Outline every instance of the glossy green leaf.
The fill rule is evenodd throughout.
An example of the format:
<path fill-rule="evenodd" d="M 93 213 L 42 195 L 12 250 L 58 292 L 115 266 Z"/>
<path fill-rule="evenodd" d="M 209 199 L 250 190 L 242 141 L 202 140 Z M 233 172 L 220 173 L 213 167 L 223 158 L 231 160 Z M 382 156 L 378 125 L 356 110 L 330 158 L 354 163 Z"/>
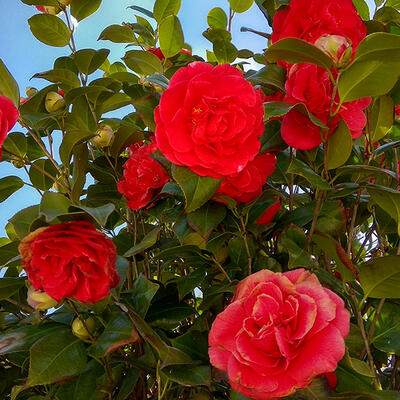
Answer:
<path fill-rule="evenodd" d="M 8 151 L 14 155 L 20 156 L 22 158 L 26 156 L 27 151 L 28 147 L 27 138 L 23 133 L 19 132 L 12 132 L 7 135 L 2 145 L 2 149 L 7 152 Z M 10 158 L 14 157 L 10 155 Z"/>
<path fill-rule="evenodd" d="M 40 207 L 40 214 L 45 216 L 47 223 L 52 221 L 59 216 L 63 215 L 68 214 L 69 207 L 72 206 L 71 201 L 65 196 L 59 193 L 49 191 L 44 193 L 41 200 Z"/>
<path fill-rule="evenodd" d="M 334 132 L 328 137 L 327 148 L 327 165 L 328 169 L 335 169 L 345 164 L 350 156 L 352 150 L 353 144 L 352 137 L 349 128 L 344 120 L 340 120 L 338 126 Z"/>
<path fill-rule="evenodd" d="M 285 70 L 281 67 L 277 65 L 271 64 L 264 67 L 255 73 L 249 76 L 247 80 L 254 85 L 260 85 L 272 88 L 278 90 L 284 91 L 285 80 L 286 78 L 286 74 Z"/>
<path fill-rule="evenodd" d="M 27 385 L 32 386 L 48 384 L 76 375 L 82 372 L 86 365 L 86 351 L 83 342 L 67 331 L 59 331 L 45 336 L 33 345 L 30 352 L 30 364 Z"/>
<path fill-rule="evenodd" d="M 226 215 L 226 208 L 224 205 L 212 202 L 209 202 L 193 212 L 188 215 L 188 221 L 192 228 L 200 233 L 204 237 L 208 237 L 215 228 L 222 222 Z"/>
<path fill-rule="evenodd" d="M 200 332 L 195 330 L 191 330 L 186 333 L 173 339 L 172 342 L 174 346 L 187 354 L 194 360 L 200 360 L 207 363 L 209 361 L 208 354 L 208 340 L 206 332 Z"/>
<path fill-rule="evenodd" d="M 180 9 L 181 5 L 181 0 L 156 0 L 154 5 L 153 12 L 154 17 L 157 21 L 159 23 L 165 18 L 173 15 L 177 15 Z"/>
<path fill-rule="evenodd" d="M 78 51 L 74 55 L 74 60 L 77 67 L 80 72 L 86 74 L 84 75 L 89 75 L 93 73 L 104 63 L 108 56 L 111 50 L 105 49 L 96 50 L 90 49 L 83 49 Z"/>
<path fill-rule="evenodd" d="M 139 337 L 133 323 L 126 313 L 119 313 L 112 318 L 94 344 L 89 347 L 88 351 L 90 355 L 97 358 L 101 358 L 127 344 L 138 341 Z"/>
<path fill-rule="evenodd" d="M 370 19 L 370 13 L 368 4 L 364 1 L 366 0 L 352 0 L 353 3 L 357 11 L 361 18 L 365 21 L 369 21 Z"/>
<path fill-rule="evenodd" d="M 374 175 L 372 176 L 379 175 L 386 175 L 396 179 L 396 175 L 393 171 L 382 168 L 372 166 L 364 165 L 346 165 L 341 167 L 336 170 L 336 176 L 345 175 Z"/>
<path fill-rule="evenodd" d="M 328 70 L 333 67 L 333 61 L 327 54 L 315 46 L 303 40 L 295 38 L 285 38 L 276 42 L 265 51 L 265 58 L 270 63 L 275 63 L 283 60 L 292 63 L 312 63 Z"/>
<path fill-rule="evenodd" d="M 84 187 L 86 182 L 87 166 L 89 154 L 88 148 L 86 144 L 82 144 L 74 147 L 73 152 L 73 169 L 72 174 L 71 201 L 78 202 L 81 196 Z"/>
<path fill-rule="evenodd" d="M 221 40 L 217 40 L 213 42 L 213 51 L 217 59 L 219 64 L 228 64 L 232 63 L 236 59 L 238 55 L 238 51 L 236 47 L 231 43 L 227 41 Z"/>
<path fill-rule="evenodd" d="M 193 271 L 187 275 L 179 278 L 177 282 L 177 286 L 180 299 L 183 299 L 186 295 L 192 291 L 201 284 L 204 280 L 206 276 L 205 270 L 201 268 L 197 268 L 197 269 Z"/>
<path fill-rule="evenodd" d="M 154 14 L 150 11 L 142 7 L 135 5 L 127 7 L 136 11 L 138 11 L 151 18 L 154 18 Z"/>
<path fill-rule="evenodd" d="M 227 15 L 223 9 L 219 7 L 214 7 L 216 8 L 211 9 L 208 14 L 207 17 L 207 22 L 210 27 L 215 28 L 226 29 L 228 21 Z"/>
<path fill-rule="evenodd" d="M 137 244 L 126 252 L 124 255 L 125 257 L 129 257 L 136 254 L 141 252 L 151 247 L 156 244 L 160 230 L 160 228 L 156 228 L 151 231 L 143 238 L 141 242 Z"/>
<path fill-rule="evenodd" d="M 182 190 L 185 197 L 186 211 L 189 213 L 194 211 L 201 207 L 205 203 L 214 195 L 220 185 L 222 180 L 219 180 L 208 177 L 200 177 L 189 169 L 185 167 L 181 167 L 173 165 L 172 170 L 172 175 Z"/>
<path fill-rule="evenodd" d="M 367 97 L 384 95 L 392 89 L 398 79 L 398 72 L 400 68 L 400 61 L 389 61 L 376 59 L 374 60 L 358 60 L 352 63 L 350 67 L 343 71 L 339 79 L 338 90 L 341 102 L 350 102 L 362 98 Z"/>
<path fill-rule="evenodd" d="M 361 265 L 360 268 L 359 278 L 364 292 L 364 298 L 370 297 L 375 298 L 400 298 L 400 291 L 398 290 L 400 283 L 400 256 L 386 256 L 384 257 L 377 257 L 368 262 Z"/>
<path fill-rule="evenodd" d="M 10 297 L 20 290 L 19 289 L 25 286 L 25 279 L 23 278 L 13 278 L 3 277 L 1 278 L 0 279 L 0 300 L 2 300 Z"/>
<path fill-rule="evenodd" d="M 55 69 L 36 74 L 31 78 L 39 78 L 44 79 L 53 83 L 56 83 L 67 89 L 76 88 L 80 86 L 80 82 L 77 75 L 73 72 L 67 69 Z"/>
<path fill-rule="evenodd" d="M 49 159 L 39 159 L 32 164 L 29 170 L 29 177 L 33 185 L 37 188 L 41 190 L 49 190 L 54 183 L 54 180 L 50 178 L 50 176 L 56 178 L 58 173 L 57 169 Z M 45 175 L 42 171 L 46 171 Z"/>
<path fill-rule="evenodd" d="M 70 32 L 67 26 L 61 19 L 56 16 L 48 14 L 37 14 L 32 16 L 28 21 L 31 30 L 34 36 L 40 41 L 48 45 L 56 47 L 63 47 L 68 45 L 70 38 Z M 80 1 L 82 0 L 75 0 Z"/>
<path fill-rule="evenodd" d="M 252 400 L 247 397 L 246 397 L 240 393 L 237 392 L 232 389 L 231 388 L 230 396 L 230 400 Z"/>
<path fill-rule="evenodd" d="M 141 75 L 150 75 L 162 72 L 162 64 L 160 60 L 155 55 L 145 51 L 135 50 L 131 50 L 126 53 L 123 59 L 126 65 L 135 72 Z"/>
<path fill-rule="evenodd" d="M 127 26 L 114 25 L 109 26 L 102 31 L 98 39 L 99 40 L 109 40 L 115 43 L 131 43 L 135 42 L 135 36 L 133 31 Z"/>
<path fill-rule="evenodd" d="M 71 14 L 79 21 L 80 21 L 86 18 L 96 12 L 99 8 L 102 2 L 102 0 L 71 0 L 71 5 L 70 3 L 71 10 Z"/>
<path fill-rule="evenodd" d="M 35 205 L 23 209 L 16 213 L 9 221 L 13 226 L 16 233 L 19 239 L 22 239 L 29 234 L 31 226 L 33 222 L 39 215 L 39 205 Z"/>
<path fill-rule="evenodd" d="M 100 226 L 105 226 L 109 217 L 111 214 L 115 209 L 115 208 L 114 204 L 109 203 L 102 206 L 96 207 L 90 207 L 82 206 L 76 207 L 84 211 L 90 215 Z"/>
<path fill-rule="evenodd" d="M 253 5 L 254 1 L 255 0 L 228 0 L 231 7 L 233 11 L 238 13 L 242 13 L 246 11 Z"/>
<path fill-rule="evenodd" d="M 15 106 L 18 106 L 20 101 L 19 88 L 17 83 L 5 65 L 0 58 L 0 95 L 7 97 L 13 102 Z"/>
<path fill-rule="evenodd" d="M 152 327 L 155 327 L 165 329 L 175 329 L 183 320 L 192 316 L 195 314 L 195 310 L 191 306 L 184 302 L 176 303 L 162 302 L 161 304 L 160 302 L 150 308 L 147 314 L 146 319 Z"/>
<path fill-rule="evenodd" d="M 12 241 L 7 243 L 0 246 L 0 267 L 7 265 L 11 260 L 19 256 L 18 246 L 18 242 L 14 241 Z"/>
<path fill-rule="evenodd" d="M 311 169 L 309 166 L 298 159 L 293 159 L 288 168 L 287 173 L 291 173 L 302 176 L 304 178 L 309 182 L 311 186 L 323 190 L 330 190 L 330 186 L 329 183 Z"/>
<path fill-rule="evenodd" d="M 381 96 L 375 100 L 371 109 L 369 113 L 369 126 L 371 134 L 371 141 L 376 142 L 386 136 L 393 124 L 394 120 L 393 116 L 393 112 L 394 106 L 393 101 L 390 96 L 386 95 L 385 96 Z"/>
<path fill-rule="evenodd" d="M 154 297 L 160 286 L 156 283 L 152 282 L 144 277 L 143 275 L 139 275 L 139 277 L 135 280 L 132 291 L 132 295 L 129 299 L 129 304 L 138 315 L 143 318 L 145 317 L 150 306 L 151 302 Z"/>
<path fill-rule="evenodd" d="M 179 53 L 184 45 L 184 37 L 182 28 L 179 20 L 176 15 L 171 15 L 161 20 L 159 27 L 159 39 L 160 47 L 162 52 L 166 58 L 170 58 Z"/>
<path fill-rule="evenodd" d="M 86 141 L 95 136 L 93 132 L 82 130 L 69 130 L 64 136 L 61 144 L 59 150 L 60 158 L 64 165 L 69 165 L 74 147 Z"/>
<path fill-rule="evenodd" d="M 400 44 L 398 39 L 398 35 L 382 32 L 376 32 L 367 36 L 362 40 L 357 48 L 354 59 L 354 62 L 367 61 L 387 61 L 389 62 L 400 61 Z"/>
<path fill-rule="evenodd" d="M 180 384 L 186 386 L 194 386 L 201 385 L 206 386 L 210 385 L 211 379 L 211 368 L 209 365 L 191 366 L 187 366 L 183 365 L 181 366 L 169 366 L 163 369 L 162 372 L 166 377 L 172 381 Z"/>
<path fill-rule="evenodd" d="M 14 193 L 24 186 L 23 182 L 19 177 L 15 176 L 7 176 L 5 177 L 0 179 L 0 203 L 4 201 Z"/>

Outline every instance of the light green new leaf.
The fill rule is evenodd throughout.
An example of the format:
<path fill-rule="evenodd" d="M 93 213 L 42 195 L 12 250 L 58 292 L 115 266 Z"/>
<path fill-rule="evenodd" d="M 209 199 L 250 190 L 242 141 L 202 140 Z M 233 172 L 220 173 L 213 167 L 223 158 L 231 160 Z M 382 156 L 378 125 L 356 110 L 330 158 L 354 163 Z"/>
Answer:
<path fill-rule="evenodd" d="M 170 58 L 179 53 L 184 45 L 184 37 L 182 28 L 178 17 L 174 15 L 170 15 L 161 21 L 159 27 L 159 37 L 160 47 L 162 52 L 166 58 Z"/>
<path fill-rule="evenodd" d="M 233 11 L 238 13 L 242 13 L 246 11 L 253 5 L 254 1 L 255 0 L 228 0 L 231 7 Z"/>
<path fill-rule="evenodd" d="M 159 23 L 165 18 L 172 15 L 177 15 L 180 9 L 181 5 L 181 0 L 156 0 L 155 4 L 154 5 L 153 13 L 154 17 L 157 21 Z"/>
<path fill-rule="evenodd" d="M 236 59 L 238 55 L 238 51 L 236 47 L 231 43 L 227 41 L 221 40 L 217 40 L 213 42 L 213 51 L 217 59 L 219 64 L 228 64 L 232 63 Z"/>
<path fill-rule="evenodd" d="M 37 14 L 33 16 L 28 20 L 31 30 L 34 36 L 40 41 L 48 45 L 56 47 L 62 47 L 67 46 L 70 40 L 70 32 L 67 26 L 61 19 L 56 16 L 48 14 Z"/>
<path fill-rule="evenodd" d="M 214 7 L 216 8 L 211 9 L 208 14 L 207 17 L 207 22 L 210 27 L 215 28 L 226 29 L 228 21 L 227 15 L 223 9 L 219 7 Z"/>

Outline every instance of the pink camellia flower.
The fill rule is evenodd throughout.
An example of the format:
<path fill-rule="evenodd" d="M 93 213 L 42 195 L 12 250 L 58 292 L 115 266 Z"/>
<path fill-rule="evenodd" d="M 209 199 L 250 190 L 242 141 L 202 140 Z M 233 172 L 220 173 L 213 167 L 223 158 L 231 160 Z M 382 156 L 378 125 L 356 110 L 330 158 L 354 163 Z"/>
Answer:
<path fill-rule="evenodd" d="M 1 147 L 3 143 L 8 132 L 13 128 L 17 121 L 19 117 L 19 112 L 10 99 L 0 94 L 0 157 L 1 159 L 2 149 Z"/>
<path fill-rule="evenodd" d="M 317 277 L 304 269 L 298 269 L 283 273 L 275 273 L 268 270 L 263 270 L 251 275 L 240 282 L 230 305 L 216 317 L 209 334 L 209 353 L 211 364 L 220 369 L 226 371 L 230 383 L 233 389 L 252 399 L 263 400 L 278 398 L 290 395 L 300 388 L 304 388 L 320 375 L 332 372 L 336 369 L 338 361 L 344 356 L 345 348 L 344 339 L 350 330 L 349 315 L 341 298 L 321 285 Z"/>
<path fill-rule="evenodd" d="M 134 210 L 140 209 L 146 206 L 159 191 L 169 179 L 168 175 L 158 162 L 149 156 L 157 150 L 157 145 L 153 143 L 146 145 L 138 143 L 130 147 L 131 153 L 130 157 L 124 165 L 124 177 L 117 185 L 118 191 L 126 197 L 128 207 Z"/>
<path fill-rule="evenodd" d="M 260 137 L 264 130 L 263 116 L 264 112 L 262 103 L 264 96 L 249 83 L 238 69 L 229 65 L 223 65 L 213 66 L 204 62 L 193 62 L 186 67 L 180 68 L 171 79 L 168 89 L 163 92 L 159 105 L 155 110 L 156 129 L 155 133 L 157 144 L 160 150 L 168 160 L 177 165 L 186 166 L 200 176 L 207 176 L 218 179 L 237 173 L 243 170 L 249 161 L 254 159 L 260 148 Z"/>
<path fill-rule="evenodd" d="M 270 175 L 274 172 L 276 163 L 276 156 L 268 153 L 259 155 L 252 161 L 251 160 L 242 171 L 231 176 L 226 177 L 218 189 L 217 194 L 225 195 L 230 197 L 239 203 L 246 203 L 253 200 L 262 193 L 262 188 L 268 177 Z"/>

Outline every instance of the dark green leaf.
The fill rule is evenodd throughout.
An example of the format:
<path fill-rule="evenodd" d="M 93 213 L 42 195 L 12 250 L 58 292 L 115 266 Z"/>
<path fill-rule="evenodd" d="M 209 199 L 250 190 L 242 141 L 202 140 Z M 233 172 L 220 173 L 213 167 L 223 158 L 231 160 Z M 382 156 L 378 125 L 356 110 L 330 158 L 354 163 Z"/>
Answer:
<path fill-rule="evenodd" d="M 199 232 L 203 237 L 208 237 L 215 228 L 222 222 L 226 215 L 226 207 L 221 204 L 209 202 L 193 212 L 188 215 L 188 221 L 192 228 Z"/>
<path fill-rule="evenodd" d="M 138 11 L 146 15 L 151 18 L 154 18 L 154 16 L 152 12 L 144 8 L 139 6 L 134 5 L 132 6 L 127 7 L 136 11 Z"/>
<path fill-rule="evenodd" d="M 297 159 L 293 159 L 288 168 L 287 173 L 292 173 L 296 175 L 299 175 L 306 179 L 313 187 L 318 188 L 324 190 L 330 190 L 330 186 L 329 183 L 311 169 L 308 165 Z"/>
<path fill-rule="evenodd" d="M 20 156 L 22 159 L 26 155 L 28 147 L 27 141 L 27 137 L 22 133 L 18 132 L 13 132 L 9 134 L 6 137 L 2 146 L 3 150 L 8 151 L 15 155 Z"/>
<path fill-rule="evenodd" d="M 64 88 L 68 90 L 72 88 L 76 88 L 80 86 L 80 81 L 75 73 L 67 69 L 54 69 L 44 72 L 35 74 L 32 78 L 41 78 L 60 85 Z"/>
<path fill-rule="evenodd" d="M 102 2 L 102 0 L 72 0 L 70 5 L 71 7 L 71 14 L 79 21 L 80 21 L 86 18 L 96 12 L 99 8 Z"/>
<path fill-rule="evenodd" d="M 41 159 L 34 162 L 31 166 L 29 170 L 29 176 L 32 183 L 35 187 L 42 190 L 49 190 L 54 183 L 54 180 L 49 177 L 51 176 L 56 178 L 58 173 L 57 169 L 49 159 Z M 46 175 L 41 171 L 45 171 L 48 175 Z"/>
<path fill-rule="evenodd" d="M 376 142 L 386 136 L 393 124 L 394 120 L 393 116 L 393 112 L 394 106 L 393 101 L 390 96 L 386 95 L 375 99 L 372 107 L 369 114 L 369 124 L 371 135 L 371 142 Z"/>
<path fill-rule="evenodd" d="M 61 19 L 56 16 L 48 14 L 37 14 L 33 16 L 28 20 L 31 30 L 34 36 L 40 41 L 48 45 L 56 47 L 63 47 L 69 44 L 70 36 L 70 32 L 67 26 Z M 80 1 L 82 0 L 75 0 Z"/>
<path fill-rule="evenodd" d="M 185 167 L 181 167 L 173 165 L 172 170 L 172 175 L 184 193 L 186 206 L 186 211 L 189 213 L 194 211 L 201 207 L 205 203 L 214 195 L 221 183 L 221 180 L 217 180 L 209 177 L 201 177 Z"/>
<path fill-rule="evenodd" d="M 93 207 L 78 206 L 77 208 L 81 209 L 87 213 L 96 220 L 97 223 L 101 226 L 105 226 L 109 217 L 115 209 L 115 208 L 114 204 L 109 203 L 102 206 L 97 207 L 93 208 Z"/>
<path fill-rule="evenodd" d="M 286 76 L 285 70 L 281 67 L 277 65 L 271 64 L 264 67 L 255 73 L 251 75 L 247 78 L 249 82 L 255 85 L 260 85 L 268 87 L 272 87 L 274 89 L 284 91 L 285 80 Z"/>
<path fill-rule="evenodd" d="M 180 384 L 186 386 L 193 386 L 202 385 L 206 386 L 210 385 L 211 379 L 211 367 L 206 365 L 196 366 L 187 366 L 183 365 L 181 366 L 169 366 L 163 369 L 162 372 L 166 377 L 172 381 Z"/>
<path fill-rule="evenodd" d="M 70 200 L 65 196 L 59 193 L 53 192 L 45 192 L 41 199 L 40 208 L 40 214 L 45 216 L 47 223 L 52 221 L 59 216 L 63 215 L 68 214 L 68 208 L 73 205 Z"/>
<path fill-rule="evenodd" d="M 20 99 L 19 90 L 18 85 L 13 77 L 1 59 L 0 60 L 0 94 L 10 99 L 14 104 L 14 105 L 18 107 Z"/>
<path fill-rule="evenodd" d="M 23 187 L 24 183 L 23 182 L 19 177 L 15 176 L 6 176 L 8 177 L 1 178 L 0 181 L 0 203 L 4 201 L 14 193 Z"/>
<path fill-rule="evenodd" d="M 31 226 L 33 222 L 39 215 L 39 205 L 34 205 L 36 206 L 31 206 L 23 209 L 14 215 L 9 221 L 13 226 L 16 233 L 19 238 L 22 239 L 29 234 Z"/>
<path fill-rule="evenodd" d="M 86 351 L 82 342 L 68 331 L 59 331 L 45 336 L 33 345 L 30 352 L 30 364 L 27 385 L 32 386 L 50 384 L 56 381 L 77 375 L 83 371 L 86 365 Z"/>
<path fill-rule="evenodd" d="M 105 49 L 96 50 L 90 49 L 83 49 L 78 51 L 74 55 L 74 60 L 78 70 L 86 75 L 89 75 L 93 73 L 104 63 L 108 56 L 111 50 Z"/>
<path fill-rule="evenodd" d="M 161 228 L 155 228 L 147 234 L 146 235 L 142 240 L 142 241 L 127 251 L 124 255 L 125 257 L 129 257 L 136 254 L 141 252 L 153 246 L 157 242 L 158 236 L 159 233 Z"/>
<path fill-rule="evenodd" d="M 135 36 L 133 30 L 126 26 L 114 25 L 110 25 L 102 31 L 98 39 L 99 40 L 109 40 L 115 43 L 131 43 L 135 42 Z"/>
<path fill-rule="evenodd" d="M 177 280 L 177 284 L 179 296 L 180 299 L 183 299 L 186 295 L 192 291 L 202 283 L 206 276 L 205 270 L 201 268 L 198 268 L 186 276 L 181 277 Z"/>
<path fill-rule="evenodd" d="M 61 144 L 59 148 L 60 158 L 65 166 L 69 165 L 70 160 L 72 156 L 72 154 L 74 147 L 82 143 L 95 136 L 95 134 L 89 131 L 81 130 L 69 130 L 64 136 Z"/>
<path fill-rule="evenodd" d="M 164 329 L 175 329 L 183 320 L 192 316 L 195 314 L 195 310 L 190 306 L 184 302 L 176 303 L 162 303 L 158 302 L 158 303 L 150 308 L 147 314 L 146 320 L 148 321 L 150 325 L 154 327 L 158 327 Z"/>
<path fill-rule="evenodd" d="M 343 165 L 347 161 L 350 156 L 352 149 L 353 145 L 352 138 L 349 128 L 344 120 L 340 120 L 338 126 L 334 132 L 328 137 L 327 150 L 327 165 L 328 169 L 335 169 Z"/>
<path fill-rule="evenodd" d="M 4 277 L 0 278 L 0 300 L 11 297 L 13 295 L 17 292 L 19 291 L 19 289 L 25 286 L 25 279 L 23 278 L 13 278 Z"/>
<path fill-rule="evenodd" d="M 361 61 L 386 61 L 391 62 L 396 61 L 400 61 L 400 46 L 398 38 L 398 35 L 382 32 L 376 32 L 378 33 L 373 33 L 365 37 L 359 45 L 355 54 L 354 61 L 360 62 Z"/>
<path fill-rule="evenodd" d="M 129 300 L 130 304 L 135 312 L 143 318 L 145 317 L 150 306 L 152 300 L 159 288 L 159 285 L 148 280 L 144 276 L 140 275 L 135 281 L 133 287 L 132 296 Z"/>

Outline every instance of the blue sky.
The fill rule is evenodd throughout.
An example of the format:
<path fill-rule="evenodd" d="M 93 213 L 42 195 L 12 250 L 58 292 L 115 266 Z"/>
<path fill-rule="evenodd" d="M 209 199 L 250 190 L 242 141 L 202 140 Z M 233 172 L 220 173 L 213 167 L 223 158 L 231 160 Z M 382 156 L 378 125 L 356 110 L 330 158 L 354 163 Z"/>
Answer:
<path fill-rule="evenodd" d="M 7 0 L 7 7 L 3 6 L 0 15 L 0 35 L 3 39 L 0 48 L 0 56 L 12 73 L 20 86 L 21 94 L 24 95 L 26 86 L 45 87 L 45 82 L 41 80 L 29 80 L 35 73 L 45 71 L 52 68 L 54 60 L 61 55 L 69 55 L 69 48 L 55 48 L 44 45 L 35 39 L 29 29 L 27 21 L 36 11 L 35 7 L 26 5 L 18 0 Z M 131 22 L 135 20 L 133 10 L 127 10 L 127 6 L 136 5 L 149 9 L 153 8 L 154 0 L 104 0 L 101 8 L 93 15 L 79 24 L 76 33 L 76 44 L 78 49 L 107 47 L 111 49 L 109 60 L 113 62 L 117 61 L 124 55 L 124 46 L 96 40 L 106 26 L 123 22 Z M 185 35 L 185 41 L 193 47 L 194 54 L 205 55 L 205 49 L 212 49 L 209 42 L 200 34 L 207 28 L 206 16 L 209 10 L 214 7 L 220 7 L 228 11 L 228 0 L 182 0 L 182 6 L 179 15 Z M 235 45 L 240 49 L 247 48 L 256 52 L 261 52 L 266 46 L 266 39 L 250 33 L 240 33 L 240 27 L 245 26 L 262 31 L 268 31 L 268 26 L 263 16 L 257 7 L 253 6 L 248 12 L 235 16 L 232 31 Z M 25 187 L 0 204 L 0 237 L 5 236 L 4 228 L 8 220 L 19 210 L 40 201 L 39 195 L 29 187 Z M 0 166 L 0 178 L 10 175 L 17 175 L 29 182 L 29 179 L 23 169 L 18 170 L 8 163 L 2 162 Z"/>

